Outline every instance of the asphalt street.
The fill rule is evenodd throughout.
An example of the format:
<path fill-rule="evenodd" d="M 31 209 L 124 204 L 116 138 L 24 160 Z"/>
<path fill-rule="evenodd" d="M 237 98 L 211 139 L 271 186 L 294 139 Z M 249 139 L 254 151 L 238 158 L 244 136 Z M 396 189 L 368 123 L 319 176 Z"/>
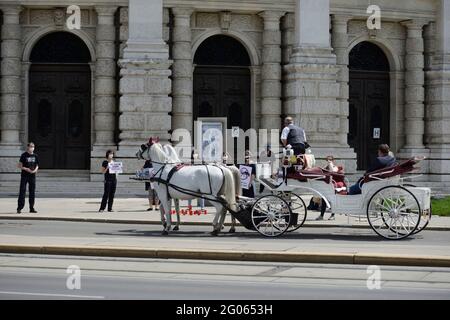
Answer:
<path fill-rule="evenodd" d="M 0 257 L 0 299 L 86 299 L 90 300 L 115 299 L 162 299 L 181 300 L 240 299 L 258 300 L 263 299 L 299 299 L 450 299 L 450 268 L 430 268 L 382 266 L 379 270 L 380 280 L 378 288 L 373 286 L 369 289 L 367 282 L 371 274 L 365 266 L 329 265 L 277 263 L 265 263 L 185 260 L 137 259 L 62 256 L 7 255 L 3 253 Z M 66 271 L 70 265 L 73 271 L 74 266 L 79 267 L 78 289 L 69 278 L 75 273 Z"/>
<path fill-rule="evenodd" d="M 286 233 L 277 238 L 266 238 L 254 231 L 248 230 L 242 227 L 236 228 L 237 232 L 232 234 L 228 233 L 228 227 L 224 228 L 222 233 L 217 237 L 212 237 L 209 233 L 213 227 L 207 226 L 182 225 L 179 231 L 172 231 L 168 237 L 161 236 L 162 227 L 158 225 L 108 223 L 28 220 L 0 220 L 0 236 L 13 235 L 19 237 L 55 237 L 72 238 L 107 239 L 137 240 L 146 243 L 153 241 L 185 241 L 194 241 L 198 243 L 204 242 L 210 244 L 215 242 L 253 243 L 270 248 L 272 245 L 279 244 L 296 246 L 300 244 L 304 247 L 322 245 L 332 247 L 344 246 L 348 248 L 361 248 L 366 247 L 377 248 L 381 251 L 393 247 L 406 252 L 414 248 L 414 252 L 426 254 L 439 254 L 450 255 L 450 232 L 426 230 L 420 233 L 398 241 L 386 240 L 380 237 L 370 229 L 357 229 L 337 227 L 317 228 L 304 228 L 292 233 Z"/>

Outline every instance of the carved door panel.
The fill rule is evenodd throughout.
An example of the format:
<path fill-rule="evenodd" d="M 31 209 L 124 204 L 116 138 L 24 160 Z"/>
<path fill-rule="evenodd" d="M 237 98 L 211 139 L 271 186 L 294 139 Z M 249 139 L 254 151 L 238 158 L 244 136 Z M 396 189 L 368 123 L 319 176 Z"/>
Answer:
<path fill-rule="evenodd" d="M 227 117 L 227 125 L 229 129 L 232 126 L 239 126 L 246 131 L 250 126 L 250 75 L 247 68 L 219 67 L 196 67 L 194 79 L 194 120 L 200 117 Z"/>
<path fill-rule="evenodd" d="M 90 71 L 88 66 L 48 65 L 33 65 L 30 72 L 29 113 L 29 137 L 36 145 L 36 152 L 40 155 L 41 168 L 56 169 L 89 169 L 91 123 L 90 117 Z"/>
<path fill-rule="evenodd" d="M 390 118 L 389 97 L 389 75 L 385 72 L 368 72 L 350 71 L 350 87 L 349 91 L 350 95 L 349 104 L 349 130 L 348 141 L 350 146 L 355 149 L 357 156 L 357 160 L 358 170 L 365 170 L 370 166 L 372 159 L 376 156 L 378 145 L 382 143 L 389 143 L 389 122 Z"/>

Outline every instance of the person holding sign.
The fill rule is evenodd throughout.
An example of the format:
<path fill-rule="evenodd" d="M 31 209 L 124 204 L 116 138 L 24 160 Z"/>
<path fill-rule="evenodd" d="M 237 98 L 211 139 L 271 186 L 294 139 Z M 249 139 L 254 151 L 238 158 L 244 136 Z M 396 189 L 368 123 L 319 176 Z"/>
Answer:
<path fill-rule="evenodd" d="M 121 171 L 121 165 L 117 166 L 113 160 L 114 156 L 114 151 L 110 150 L 107 150 L 106 155 L 106 160 L 104 160 L 102 164 L 101 171 L 104 175 L 104 191 L 100 208 L 98 212 L 103 212 L 108 204 L 108 212 L 113 212 L 112 208 L 117 184 L 117 179 L 116 175 Z"/>
<path fill-rule="evenodd" d="M 251 155 L 249 150 L 245 150 L 245 163 L 244 165 L 240 165 L 239 168 L 241 175 L 241 179 L 242 195 L 246 197 L 253 198 L 255 197 L 255 191 L 254 180 L 256 177 L 256 168 L 255 164 L 250 163 L 250 155 Z"/>

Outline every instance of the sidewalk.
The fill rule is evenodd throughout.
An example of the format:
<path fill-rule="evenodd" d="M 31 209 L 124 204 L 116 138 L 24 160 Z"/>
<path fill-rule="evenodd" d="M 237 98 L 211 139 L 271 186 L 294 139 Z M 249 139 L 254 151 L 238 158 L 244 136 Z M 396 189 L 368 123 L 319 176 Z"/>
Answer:
<path fill-rule="evenodd" d="M 155 211 L 146 211 L 148 207 L 146 198 L 123 198 L 115 199 L 114 208 L 114 212 L 110 212 L 99 213 L 100 199 L 96 198 L 45 198 L 37 199 L 35 207 L 38 213 L 33 214 L 28 212 L 28 202 L 21 214 L 16 214 L 17 202 L 17 198 L 0 198 L 0 219 L 49 220 L 72 221 L 101 222 L 109 223 L 160 224 L 160 213 Z M 319 212 L 309 210 L 306 221 L 303 227 L 339 227 L 370 228 L 364 214 L 360 217 L 349 217 L 342 215 L 336 215 L 336 219 L 332 221 L 327 220 L 319 221 L 315 221 L 315 217 L 319 216 Z M 214 207 L 206 207 L 207 215 L 181 215 L 181 223 L 187 225 L 193 224 L 197 225 L 211 225 L 215 212 Z M 433 216 L 426 230 L 446 231 L 450 231 L 450 217 Z M 187 210 L 187 201 L 181 201 L 181 209 Z M 231 222 L 231 216 L 227 215 L 225 222 L 228 226 Z M 176 223 L 176 216 L 172 214 L 172 222 Z M 325 213 L 325 219 L 329 219 L 330 213 Z M 194 207 L 194 210 L 200 208 Z"/>

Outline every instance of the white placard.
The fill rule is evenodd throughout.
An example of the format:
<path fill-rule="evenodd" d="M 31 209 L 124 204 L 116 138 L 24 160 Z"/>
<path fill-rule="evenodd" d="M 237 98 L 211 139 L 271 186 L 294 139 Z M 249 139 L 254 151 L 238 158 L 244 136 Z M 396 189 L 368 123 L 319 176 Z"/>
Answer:
<path fill-rule="evenodd" d="M 155 172 L 154 168 L 144 168 L 143 171 L 143 175 L 145 179 L 149 179 L 153 177 L 155 173 Z"/>
<path fill-rule="evenodd" d="M 269 177 L 272 175 L 271 168 L 272 170 L 272 166 L 271 163 L 259 163 L 257 164 L 256 165 L 256 178 L 259 182 L 259 177 Z"/>
<path fill-rule="evenodd" d="M 232 130 L 231 134 L 232 132 L 232 137 L 234 138 L 238 138 L 239 136 L 239 128 L 240 130 L 239 126 L 232 126 L 232 127 L 231 131 Z"/>
<path fill-rule="evenodd" d="M 208 163 L 213 162 L 221 162 L 224 151 L 226 151 L 226 135 L 225 137 L 226 129 L 226 118 L 199 118 L 196 122 L 196 136 L 198 140 L 197 145 L 197 150 L 199 151 L 199 155 L 202 160 Z"/>
<path fill-rule="evenodd" d="M 241 187 L 244 189 L 248 189 L 252 186 L 251 185 L 250 181 L 252 173 L 252 168 L 253 167 L 249 166 L 240 165 L 239 167 L 241 179 Z"/>
<path fill-rule="evenodd" d="M 121 162 L 110 162 L 108 165 L 109 172 L 110 174 L 123 173 L 123 163 Z"/>
<path fill-rule="evenodd" d="M 373 128 L 373 139 L 380 139 L 380 128 Z"/>

